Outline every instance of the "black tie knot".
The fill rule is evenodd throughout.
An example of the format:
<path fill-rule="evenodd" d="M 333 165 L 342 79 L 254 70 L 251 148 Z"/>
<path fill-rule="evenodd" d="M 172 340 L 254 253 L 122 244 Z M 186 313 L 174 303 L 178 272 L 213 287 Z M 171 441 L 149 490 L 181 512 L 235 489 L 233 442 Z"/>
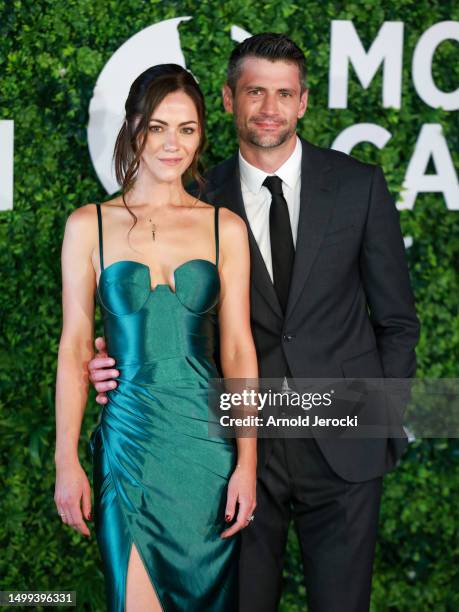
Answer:
<path fill-rule="evenodd" d="M 263 185 L 268 188 L 268 189 L 273 196 L 274 194 L 283 196 L 282 185 L 282 181 L 280 177 L 274 175 L 272 176 L 267 176 L 263 182 Z"/>

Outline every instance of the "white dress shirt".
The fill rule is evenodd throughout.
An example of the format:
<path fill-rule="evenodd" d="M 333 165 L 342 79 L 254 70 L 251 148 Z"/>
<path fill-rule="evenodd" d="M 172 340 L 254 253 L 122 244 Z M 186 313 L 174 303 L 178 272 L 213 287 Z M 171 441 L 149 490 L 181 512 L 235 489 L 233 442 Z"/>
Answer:
<path fill-rule="evenodd" d="M 269 218 L 269 212 L 271 201 L 271 193 L 262 183 L 269 174 L 254 166 L 245 160 L 239 149 L 239 166 L 241 182 L 242 195 L 246 213 L 251 229 L 259 248 L 272 281 L 273 277 L 270 239 Z M 300 140 L 297 136 L 296 146 L 289 158 L 273 173 L 282 180 L 283 193 L 288 207 L 294 247 L 296 243 L 300 203 L 302 146 Z"/>

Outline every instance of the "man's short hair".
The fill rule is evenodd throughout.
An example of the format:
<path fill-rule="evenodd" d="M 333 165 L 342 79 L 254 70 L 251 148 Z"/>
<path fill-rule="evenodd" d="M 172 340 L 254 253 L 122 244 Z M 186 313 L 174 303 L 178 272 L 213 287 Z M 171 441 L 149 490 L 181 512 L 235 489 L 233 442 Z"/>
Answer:
<path fill-rule="evenodd" d="M 274 33 L 261 33 L 252 36 L 237 45 L 232 52 L 229 59 L 227 71 L 227 83 L 234 95 L 237 82 L 240 76 L 242 63 L 245 58 L 250 57 L 265 59 L 272 61 L 284 61 L 294 63 L 298 65 L 301 90 L 302 93 L 307 87 L 306 80 L 307 75 L 306 60 L 304 53 L 293 41 L 284 34 Z"/>

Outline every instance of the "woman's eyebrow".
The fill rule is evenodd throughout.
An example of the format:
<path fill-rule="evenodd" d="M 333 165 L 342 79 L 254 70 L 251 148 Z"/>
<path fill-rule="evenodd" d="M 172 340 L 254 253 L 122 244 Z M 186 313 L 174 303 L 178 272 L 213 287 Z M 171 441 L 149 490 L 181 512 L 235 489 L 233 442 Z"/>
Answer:
<path fill-rule="evenodd" d="M 156 122 L 160 123 L 164 125 L 168 125 L 169 124 L 165 121 L 158 119 L 153 118 L 149 120 L 151 121 L 149 122 Z M 189 121 L 182 122 L 179 124 L 180 126 L 191 123 L 196 123 L 197 125 L 197 121 L 193 120 L 189 120 Z"/>

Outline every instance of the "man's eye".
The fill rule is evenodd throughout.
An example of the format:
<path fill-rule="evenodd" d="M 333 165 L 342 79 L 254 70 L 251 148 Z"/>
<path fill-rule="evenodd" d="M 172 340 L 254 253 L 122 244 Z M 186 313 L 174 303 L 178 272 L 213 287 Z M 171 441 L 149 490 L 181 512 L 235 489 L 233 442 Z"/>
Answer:
<path fill-rule="evenodd" d="M 291 93 L 289 92 L 281 92 L 281 96 L 286 97 L 291 97 Z"/>
<path fill-rule="evenodd" d="M 250 90 L 249 93 L 252 94 L 257 94 L 261 93 L 261 91 L 257 89 L 253 89 L 255 90 Z"/>

